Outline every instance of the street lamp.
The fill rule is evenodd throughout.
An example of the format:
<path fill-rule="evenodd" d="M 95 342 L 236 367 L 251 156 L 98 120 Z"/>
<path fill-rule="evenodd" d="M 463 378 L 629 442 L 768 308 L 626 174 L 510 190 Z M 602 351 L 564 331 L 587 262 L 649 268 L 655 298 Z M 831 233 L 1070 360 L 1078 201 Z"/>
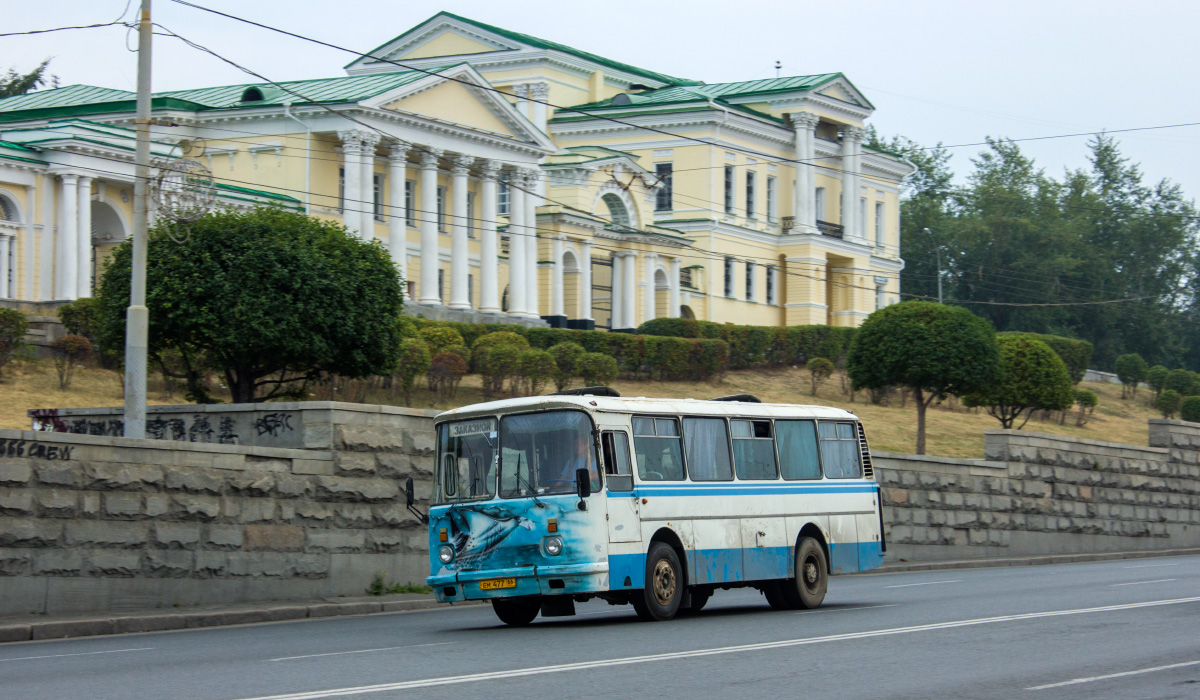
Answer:
<path fill-rule="evenodd" d="M 934 244 L 938 269 L 937 276 L 938 298 L 939 305 L 943 303 L 942 277 L 943 277 L 940 255 L 940 248 L 929 227 L 924 227 L 923 232 L 929 235 Z"/>

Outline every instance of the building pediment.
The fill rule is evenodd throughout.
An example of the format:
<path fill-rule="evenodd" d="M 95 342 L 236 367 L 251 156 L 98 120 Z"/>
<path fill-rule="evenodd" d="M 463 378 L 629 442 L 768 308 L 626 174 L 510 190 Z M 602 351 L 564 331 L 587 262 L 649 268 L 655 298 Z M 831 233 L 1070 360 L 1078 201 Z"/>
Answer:
<path fill-rule="evenodd" d="M 533 48 L 516 40 L 481 28 L 445 13 L 441 13 L 423 23 L 373 50 L 345 67 L 349 74 L 373 70 L 383 66 L 389 66 L 388 70 L 395 70 L 396 66 L 389 62 L 411 61 L 434 57 L 466 56 L 493 52 L 514 51 Z"/>

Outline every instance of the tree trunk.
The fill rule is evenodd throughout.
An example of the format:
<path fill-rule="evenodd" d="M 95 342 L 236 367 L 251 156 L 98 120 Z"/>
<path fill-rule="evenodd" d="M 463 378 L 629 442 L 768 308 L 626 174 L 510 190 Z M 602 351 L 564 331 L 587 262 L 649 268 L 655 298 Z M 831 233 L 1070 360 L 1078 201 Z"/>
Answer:
<path fill-rule="evenodd" d="M 925 422 L 926 416 L 926 402 L 921 388 L 917 387 L 913 389 L 917 412 L 917 427 L 916 454 L 920 455 L 924 455 L 926 450 L 926 434 L 925 430 L 926 426 Z"/>
<path fill-rule="evenodd" d="M 255 396 L 255 380 L 252 373 L 247 371 L 232 371 L 226 370 L 226 376 L 231 396 L 231 403 L 253 403 Z"/>

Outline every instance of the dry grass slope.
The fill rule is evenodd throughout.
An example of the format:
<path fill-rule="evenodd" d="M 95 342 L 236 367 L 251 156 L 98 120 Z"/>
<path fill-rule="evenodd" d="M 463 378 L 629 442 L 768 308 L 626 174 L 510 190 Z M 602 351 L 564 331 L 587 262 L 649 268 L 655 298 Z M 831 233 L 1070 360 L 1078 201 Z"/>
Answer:
<path fill-rule="evenodd" d="M 841 388 L 841 377 L 836 375 L 822 385 L 816 397 L 811 397 L 808 371 L 796 369 L 740 371 L 728 373 L 722 381 L 710 383 L 618 381 L 612 385 L 625 396 L 654 396 L 680 398 L 709 398 L 738 393 L 753 393 L 765 402 L 830 405 L 849 409 L 863 418 L 873 449 L 911 454 L 915 448 L 915 410 L 911 402 L 903 407 L 894 395 L 889 405 L 871 405 L 865 392 L 858 392 L 852 404 Z M 70 390 L 60 390 L 54 367 L 49 361 L 14 361 L 0 379 L 0 428 L 28 429 L 28 408 L 117 406 L 122 403 L 121 378 L 114 372 L 89 367 L 78 370 Z M 1160 416 L 1146 404 L 1150 393 L 1142 389 L 1134 400 L 1121 400 L 1119 385 L 1085 383 L 1081 385 L 1096 392 L 1100 401 L 1091 420 L 1082 428 L 1075 426 L 1072 414 L 1062 426 L 1056 421 L 1030 420 L 1024 430 L 1138 445 L 1148 444 L 1147 419 Z M 979 458 L 983 456 L 983 430 L 998 428 L 1000 423 L 982 411 L 972 411 L 950 402 L 928 412 L 928 453 L 950 457 Z M 448 408 L 483 401 L 479 377 L 473 374 L 465 378 L 454 401 L 438 402 L 420 382 L 413 401 L 416 407 Z M 166 397 L 160 381 L 152 380 L 150 388 L 151 404 L 184 403 L 182 396 Z M 368 393 L 366 402 L 402 405 L 402 395 L 384 390 Z"/>

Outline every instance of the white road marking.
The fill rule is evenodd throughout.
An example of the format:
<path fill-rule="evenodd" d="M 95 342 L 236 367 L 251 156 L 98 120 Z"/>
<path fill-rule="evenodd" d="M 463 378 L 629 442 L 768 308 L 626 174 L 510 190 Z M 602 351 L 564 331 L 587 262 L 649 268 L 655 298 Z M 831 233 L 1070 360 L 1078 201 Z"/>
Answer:
<path fill-rule="evenodd" d="M 884 588 L 897 588 L 919 586 L 941 584 L 961 582 L 963 580 L 947 580 L 943 581 L 939 581 L 915 583 L 886 586 Z"/>
<path fill-rule="evenodd" d="M 1196 665 L 1200 665 L 1200 660 L 1185 662 L 1156 667 L 1149 668 L 1085 678 L 1079 678 L 1061 682 L 1026 688 L 1026 690 L 1038 690 L 1111 679 L 1148 673 Z"/>
<path fill-rule="evenodd" d="M 275 658 L 268 660 L 273 662 L 280 661 L 311 658 L 340 655 L 365 653 L 383 651 L 422 647 L 428 647 L 454 644 L 450 642 L 436 643 L 409 645 L 381 648 L 377 648 L 325 653 L 286 657 Z"/>
<path fill-rule="evenodd" d="M 0 659 L 0 662 L 5 662 L 29 660 L 53 658 L 71 657 L 89 655 L 106 654 L 141 651 L 152 650 L 151 646 L 146 648 L 135 648 L 87 652 L 47 655 L 20 657 Z"/>
<path fill-rule="evenodd" d="M 1018 614 L 843 634 L 732 646 L 590 661 L 547 666 L 522 668 L 456 676 L 429 678 L 418 680 L 247 698 L 242 700 L 314 700 L 390 691 L 441 686 L 619 666 L 793 647 L 830 642 L 872 638 L 927 631 L 951 629 L 988 624 L 1104 612 L 1119 611 L 1179 604 L 1200 603 L 1200 597 L 1183 598 L 1077 609 Z"/>
<path fill-rule="evenodd" d="M 838 612 L 860 610 L 879 608 L 894 607 L 900 604 L 885 604 L 883 605 L 860 606 L 847 608 L 837 608 L 822 610 L 818 610 L 802 611 L 793 613 L 799 615 L 806 615 Z"/>
<path fill-rule="evenodd" d="M 1162 563 L 1158 564 L 1137 565 L 1121 567 L 1127 569 L 1149 568 L 1160 567 L 1169 567 L 1178 566 L 1180 563 Z"/>
<path fill-rule="evenodd" d="M 1134 585 L 1149 584 L 1173 581 L 1178 580 L 1174 578 L 1168 578 L 1170 579 L 1165 579 L 1146 581 L 1123 583 L 1115 584 L 1111 584 L 1112 587 Z"/>

